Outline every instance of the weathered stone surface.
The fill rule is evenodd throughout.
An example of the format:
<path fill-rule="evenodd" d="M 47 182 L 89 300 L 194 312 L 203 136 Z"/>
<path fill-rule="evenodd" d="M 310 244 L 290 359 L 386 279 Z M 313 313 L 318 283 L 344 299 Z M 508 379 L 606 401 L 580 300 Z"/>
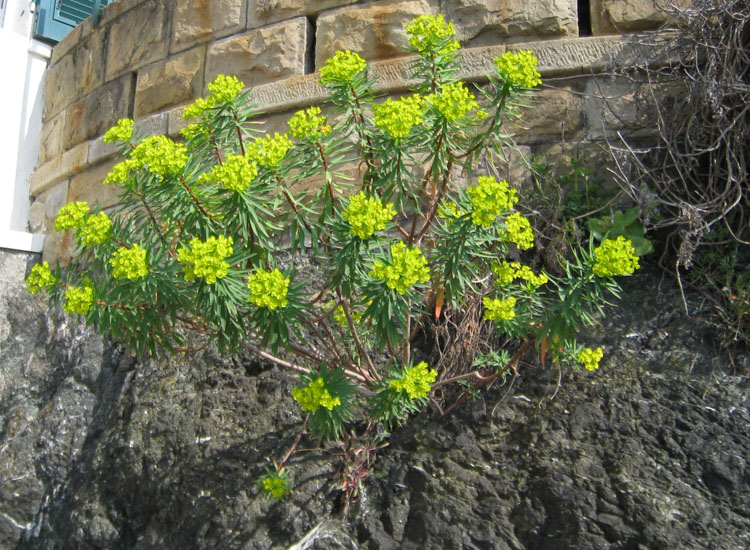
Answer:
<path fill-rule="evenodd" d="M 67 201 L 69 181 L 63 180 L 35 197 L 33 202 L 30 207 L 29 218 L 29 228 L 31 232 L 45 234 L 51 232 L 54 228 L 54 219 L 58 211 Z"/>
<path fill-rule="evenodd" d="M 63 111 L 56 116 L 42 125 L 40 139 L 39 156 L 38 163 L 42 165 L 63 152 L 63 132 L 66 113 Z"/>
<path fill-rule="evenodd" d="M 591 5 L 592 27 L 594 34 L 608 34 L 653 29 L 663 26 L 669 19 L 666 13 L 658 8 L 658 2 L 654 0 L 593 0 Z"/>
<path fill-rule="evenodd" d="M 115 163 L 115 160 L 110 160 L 91 167 L 71 177 L 69 187 L 67 202 L 84 201 L 88 202 L 91 207 L 96 206 L 103 208 L 109 207 L 117 203 L 117 196 L 121 189 L 115 185 L 103 185 L 103 181 Z"/>
<path fill-rule="evenodd" d="M 252 86 L 291 76 L 305 74 L 305 55 L 308 38 L 308 22 L 306 18 L 300 17 L 289 21 L 227 38 L 211 44 L 208 50 L 206 64 L 206 82 L 211 82 L 219 74 L 235 75 L 248 86 Z"/>
<path fill-rule="evenodd" d="M 120 78 L 108 83 L 74 104 L 67 109 L 63 141 L 63 149 L 68 149 L 86 140 L 103 134 L 120 119 L 128 116 L 133 88 L 133 79 L 131 75 L 127 74 Z"/>
<path fill-rule="evenodd" d="M 577 4 L 575 0 L 444 0 L 441 4 L 441 12 L 445 15 L 446 19 L 454 24 L 457 37 L 465 46 L 490 45 L 507 43 L 507 37 L 531 37 L 576 36 L 578 32 Z"/>
<path fill-rule="evenodd" d="M 174 55 L 165 60 L 141 69 L 138 73 L 135 96 L 135 117 L 140 117 L 163 109 L 167 107 L 186 102 L 199 96 L 202 92 L 204 63 L 205 59 L 205 46 L 200 46 L 184 52 Z"/>
<path fill-rule="evenodd" d="M 584 100 L 581 94 L 574 89 L 561 88 L 556 86 L 556 89 L 541 89 L 533 94 L 529 107 L 518 110 L 521 117 L 517 124 L 510 124 L 507 130 L 515 135 L 520 143 L 528 143 L 539 140 L 560 139 L 566 139 L 579 137 L 584 125 Z"/>
<path fill-rule="evenodd" d="M 314 16 L 325 10 L 346 5 L 357 3 L 358 0 L 249 0 L 248 27 L 253 28 L 264 26 L 268 24 L 293 18 L 299 16 Z"/>
<path fill-rule="evenodd" d="M 30 191 L 30 196 L 36 196 L 56 183 L 85 168 L 88 164 L 88 143 L 82 143 L 56 157 L 38 168 L 32 176 Z"/>
<path fill-rule="evenodd" d="M 77 99 L 89 93 L 103 84 L 105 76 L 104 49 L 105 34 L 100 32 L 83 38 L 53 65 L 48 69 L 45 75 L 45 122 L 54 116 Z"/>
<path fill-rule="evenodd" d="M 133 70 L 166 57 L 169 46 L 169 27 L 167 23 L 168 5 L 160 0 L 153 0 L 140 4 L 137 8 L 126 13 L 111 24 L 107 51 L 106 76 L 108 80 L 117 76 L 125 70 Z"/>
<path fill-rule="evenodd" d="M 198 42 L 203 42 L 230 34 L 239 29 L 245 27 L 246 0 L 183 0 L 175 3 L 172 25 L 172 32 L 171 51 L 174 52 L 182 50 Z"/>
<path fill-rule="evenodd" d="M 338 50 L 352 50 L 368 60 L 380 59 L 405 55 L 408 41 L 404 26 L 417 16 L 431 12 L 432 8 L 427 0 L 412 0 L 408 1 L 388 0 L 382 2 L 342 8 L 323 13 L 318 18 L 317 23 L 315 57 L 315 69 L 319 71 L 325 62 L 329 58 Z"/>

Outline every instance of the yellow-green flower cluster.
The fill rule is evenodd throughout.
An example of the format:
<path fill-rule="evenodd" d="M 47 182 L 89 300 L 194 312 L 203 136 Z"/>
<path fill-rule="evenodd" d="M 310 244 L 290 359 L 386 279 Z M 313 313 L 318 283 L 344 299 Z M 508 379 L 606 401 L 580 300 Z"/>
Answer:
<path fill-rule="evenodd" d="M 212 170 L 201 177 L 201 182 L 216 184 L 234 192 L 243 193 L 253 180 L 258 175 L 258 168 L 256 162 L 246 155 L 227 155 L 224 160 L 223 164 L 215 166 Z"/>
<path fill-rule="evenodd" d="M 452 23 L 446 23 L 442 14 L 436 16 L 432 15 L 424 15 L 416 18 L 410 24 L 406 26 L 406 31 L 409 36 L 409 42 L 412 47 L 420 53 L 432 53 L 439 42 L 455 34 L 455 30 Z M 455 40 L 444 45 L 438 53 L 442 55 L 448 54 L 460 48 L 459 42 Z"/>
<path fill-rule="evenodd" d="M 208 89 L 211 94 L 207 97 L 197 99 L 193 104 L 186 107 L 182 113 L 182 117 L 188 120 L 200 117 L 207 111 L 227 102 L 232 101 L 239 93 L 244 88 L 244 84 L 235 77 L 219 74 L 212 83 L 208 85 Z"/>
<path fill-rule="evenodd" d="M 484 297 L 483 302 L 485 309 L 483 318 L 486 320 L 495 321 L 509 321 L 515 318 L 515 309 L 516 301 L 515 297 L 510 297 L 504 300 L 486 297 Z"/>
<path fill-rule="evenodd" d="M 389 289 L 395 290 L 400 294 L 404 294 L 414 285 L 418 283 L 427 283 L 430 279 L 430 270 L 420 248 L 407 248 L 403 241 L 391 246 L 390 250 L 392 261 L 391 265 L 378 261 L 374 262 L 370 275 L 385 282 Z"/>
<path fill-rule="evenodd" d="M 599 363 L 603 356 L 603 349 L 599 347 L 595 349 L 585 348 L 576 356 L 577 361 L 583 365 L 587 370 L 592 371 L 598 369 Z"/>
<path fill-rule="evenodd" d="M 100 213 L 86 217 L 84 222 L 81 228 L 79 237 L 81 241 L 85 246 L 89 246 L 93 244 L 100 244 L 106 242 L 108 238 L 112 223 L 108 215 L 104 211 Z"/>
<path fill-rule="evenodd" d="M 55 231 L 63 231 L 71 229 L 77 229 L 83 226 L 86 217 L 89 211 L 89 205 L 84 201 L 65 204 L 59 211 L 55 220 Z"/>
<path fill-rule="evenodd" d="M 145 168 L 155 175 L 168 176 L 179 174 L 184 168 L 187 162 L 188 154 L 186 147 L 182 144 L 176 143 L 165 135 L 145 137 L 131 153 L 131 158 L 125 161 L 129 169 Z"/>
<path fill-rule="evenodd" d="M 78 287 L 70 286 L 65 290 L 65 301 L 62 308 L 69 313 L 76 313 L 84 315 L 89 311 L 94 301 L 93 289 L 89 286 Z"/>
<path fill-rule="evenodd" d="M 501 58 L 495 58 L 495 62 L 500 73 L 506 82 L 515 87 L 528 88 L 532 88 L 541 84 L 541 76 L 537 69 L 538 58 L 529 50 L 521 50 L 515 53 L 508 51 L 503 54 Z"/>
<path fill-rule="evenodd" d="M 130 169 L 134 167 L 134 163 L 130 158 L 114 165 L 112 169 L 105 178 L 103 182 L 105 184 L 119 184 L 125 182 L 129 176 Z"/>
<path fill-rule="evenodd" d="M 259 271 L 248 278 L 248 287 L 250 291 L 249 300 L 259 307 L 267 308 L 268 310 L 273 311 L 279 308 L 284 308 L 288 305 L 288 301 L 287 297 L 290 280 L 278 268 L 271 271 Z"/>
<path fill-rule="evenodd" d="M 520 279 L 531 283 L 535 288 L 548 283 L 548 277 L 543 273 L 536 275 L 530 267 L 516 262 L 509 263 L 503 260 L 502 264 L 495 262 L 491 268 L 492 272 L 496 277 L 497 284 L 500 286 L 506 286 L 510 284 L 516 279 Z"/>
<path fill-rule="evenodd" d="M 274 168 L 278 166 L 285 156 L 292 144 L 286 134 L 280 134 L 276 131 L 274 136 L 267 135 L 254 141 L 248 145 L 247 152 L 247 156 L 266 168 Z"/>
<path fill-rule="evenodd" d="M 534 245 L 534 235 L 529 220 L 519 213 L 515 212 L 507 217 L 505 221 L 505 228 L 508 240 L 514 243 L 521 249 L 531 249 Z"/>
<path fill-rule="evenodd" d="M 325 381 L 321 376 L 302 388 L 296 388 L 292 390 L 292 396 L 300 405 L 303 411 L 314 412 L 318 410 L 321 406 L 329 410 L 333 410 L 336 406 L 341 405 L 341 399 L 338 397 L 333 397 L 325 386 Z"/>
<path fill-rule="evenodd" d="M 134 120 L 127 118 L 119 120 L 116 125 L 109 129 L 104 135 L 103 140 L 106 143 L 129 142 L 132 136 Z"/>
<path fill-rule="evenodd" d="M 478 178 L 478 185 L 467 188 L 467 193 L 471 199 L 472 203 L 472 224 L 482 227 L 488 228 L 501 213 L 512 209 L 518 200 L 516 196 L 517 191 L 510 188 L 508 182 L 504 180 L 498 182 L 495 178 L 488 176 L 482 176 Z"/>
<path fill-rule="evenodd" d="M 189 247 L 179 247 L 178 252 L 178 261 L 183 264 L 182 268 L 185 273 L 184 277 L 186 281 L 191 281 L 198 277 L 204 278 L 206 284 L 214 284 L 216 280 L 225 277 L 228 271 L 229 265 L 224 259 L 233 253 L 233 238 L 220 235 L 216 237 L 212 236 L 203 241 L 197 237 L 190 240 Z"/>
<path fill-rule="evenodd" d="M 618 236 L 616 240 L 609 239 L 605 239 L 599 247 L 594 250 L 594 264 L 593 268 L 594 274 L 600 277 L 611 277 L 621 275 L 629 275 L 639 268 L 639 260 L 631 241 L 622 236 Z"/>
<path fill-rule="evenodd" d="M 288 122 L 289 130 L 289 134 L 296 139 L 300 141 L 315 141 L 330 134 L 332 127 L 328 124 L 325 116 L 320 115 L 321 111 L 320 107 L 311 107 L 306 110 L 297 111 Z"/>
<path fill-rule="evenodd" d="M 475 118 L 479 120 L 486 117 L 486 113 L 479 109 L 479 105 L 476 100 L 474 95 L 470 92 L 463 82 L 458 82 L 444 85 L 439 93 L 430 95 L 426 97 L 426 101 L 450 122 L 455 122 L 466 118 L 473 109 L 476 109 Z"/>
<path fill-rule="evenodd" d="M 405 97 L 398 100 L 387 99 L 384 103 L 373 106 L 374 116 L 374 121 L 377 127 L 384 131 L 394 139 L 399 139 L 407 137 L 413 127 L 420 124 L 424 121 L 425 103 L 422 97 L 416 94 L 410 97 Z"/>
<path fill-rule="evenodd" d="M 278 475 L 270 475 L 262 480 L 262 484 L 263 490 L 277 500 L 281 499 L 290 492 L 287 482 L 284 478 Z"/>
<path fill-rule="evenodd" d="M 26 291 L 32 294 L 36 294 L 52 286 L 56 283 L 56 279 L 50 269 L 48 261 L 44 261 L 43 263 L 34 265 L 26 281 Z"/>
<path fill-rule="evenodd" d="M 360 239 L 365 240 L 372 236 L 374 232 L 384 229 L 388 223 L 392 220 L 396 213 L 392 204 L 383 205 L 381 201 L 374 197 L 368 197 L 362 192 L 351 197 L 350 202 L 346 209 L 342 213 L 342 217 L 348 222 L 351 227 L 349 233 L 360 238 Z"/>
<path fill-rule="evenodd" d="M 109 262 L 112 267 L 112 276 L 116 279 L 121 279 L 125 278 L 134 281 L 146 275 L 148 272 L 146 257 L 146 250 L 136 243 L 129 247 L 122 247 L 116 250 Z"/>
<path fill-rule="evenodd" d="M 366 69 L 366 63 L 364 59 L 356 53 L 346 50 L 339 50 L 330 58 L 326 61 L 325 65 L 321 68 L 319 81 L 321 85 L 325 86 L 338 84 L 342 82 L 351 82 L 354 76 Z"/>
<path fill-rule="evenodd" d="M 420 399 L 426 397 L 437 377 L 437 371 L 433 369 L 429 369 L 427 362 L 422 362 L 411 368 L 407 368 L 403 377 L 399 379 L 395 379 L 390 382 L 389 386 L 398 392 L 406 392 L 410 399 Z"/>

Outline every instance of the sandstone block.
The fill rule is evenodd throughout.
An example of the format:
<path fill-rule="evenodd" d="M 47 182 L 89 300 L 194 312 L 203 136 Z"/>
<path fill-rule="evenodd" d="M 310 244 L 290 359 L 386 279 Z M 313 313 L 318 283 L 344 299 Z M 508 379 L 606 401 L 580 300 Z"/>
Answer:
<path fill-rule="evenodd" d="M 357 0 L 249 0 L 248 27 L 255 28 L 300 16 L 313 16 L 325 10 L 356 3 Z"/>
<path fill-rule="evenodd" d="M 340 8 L 320 15 L 317 20 L 315 64 L 316 71 L 338 50 L 352 50 L 368 60 L 387 58 L 404 55 L 408 42 L 404 26 L 418 16 L 433 12 L 428 0 L 411 0 L 409 1 L 388 1 L 358 6 Z"/>
<path fill-rule="evenodd" d="M 111 24 L 108 44 L 106 66 L 106 77 L 108 81 L 126 70 L 133 70 L 166 57 L 169 45 L 169 26 L 167 16 L 167 4 L 161 1 L 154 0 L 140 4 L 139 8 L 127 12 Z"/>
<path fill-rule="evenodd" d="M 45 121 L 49 120 L 73 102 L 100 86 L 104 81 L 104 33 L 95 33 L 79 42 L 65 55 L 60 58 L 58 62 L 50 67 L 45 74 Z"/>
<path fill-rule="evenodd" d="M 103 86 L 71 106 L 67 111 L 63 141 L 63 148 L 67 150 L 77 144 L 102 134 L 120 119 L 128 116 L 130 99 L 133 85 L 131 75 L 124 76 Z"/>
<path fill-rule="evenodd" d="M 46 235 L 43 246 L 42 257 L 42 261 L 48 261 L 51 266 L 58 264 L 62 267 L 69 265 L 76 246 L 75 238 L 72 231 L 67 231 L 63 232 L 52 232 Z"/>
<path fill-rule="evenodd" d="M 219 74 L 235 75 L 248 86 L 255 86 L 259 84 L 291 76 L 304 74 L 306 45 L 308 40 L 308 22 L 306 18 L 300 17 L 286 22 L 251 31 L 215 42 L 208 49 L 206 64 L 206 82 L 211 82 Z"/>
<path fill-rule="evenodd" d="M 140 117 L 153 112 L 159 111 L 167 107 L 186 102 L 199 96 L 202 92 L 203 74 L 205 55 L 205 47 L 200 46 L 141 69 L 138 73 L 135 96 L 135 117 Z"/>
<path fill-rule="evenodd" d="M 35 197 L 56 183 L 83 169 L 88 166 L 87 158 L 88 156 L 88 143 L 82 143 L 67 151 L 39 167 L 31 177 L 30 196 Z"/>
<path fill-rule="evenodd" d="M 614 33 L 654 29 L 663 26 L 669 19 L 666 13 L 659 9 L 657 0 L 594 0 L 591 5 L 592 27 L 594 34 L 610 34 Z"/>
<path fill-rule="evenodd" d="M 49 233 L 53 231 L 54 227 L 54 218 L 61 207 L 67 202 L 68 190 L 68 180 L 63 180 L 36 196 L 34 202 L 31 204 L 29 214 L 29 228 L 32 233 Z"/>
<path fill-rule="evenodd" d="M 80 201 L 87 201 L 91 207 L 96 206 L 103 208 L 112 206 L 118 202 L 117 197 L 120 191 L 119 187 L 112 185 L 105 185 L 102 183 L 116 161 L 113 159 L 91 167 L 71 177 L 68 192 L 67 202 Z"/>
<path fill-rule="evenodd" d="M 63 140 L 63 132 L 66 113 L 63 111 L 49 121 L 42 125 L 40 139 L 39 159 L 38 160 L 39 164 L 43 164 L 59 155 L 63 152 L 62 144 Z"/>
<path fill-rule="evenodd" d="M 541 140 L 555 139 L 573 137 L 580 134 L 584 125 L 584 102 L 581 95 L 570 89 L 543 89 L 534 93 L 529 107 L 518 110 L 521 116 L 519 123 L 510 125 L 507 130 L 515 135 L 518 141 L 528 143 Z"/>
<path fill-rule="evenodd" d="M 577 0 L 447 0 L 441 3 L 441 10 L 447 20 L 454 24 L 457 37 L 465 47 L 506 43 L 506 38 L 519 36 L 544 38 L 556 36 L 576 36 L 578 32 Z"/>
<path fill-rule="evenodd" d="M 171 48 L 172 52 L 180 51 L 198 42 L 204 42 L 217 37 L 225 36 L 245 26 L 246 0 L 185 0 L 176 2 L 173 19 Z"/>

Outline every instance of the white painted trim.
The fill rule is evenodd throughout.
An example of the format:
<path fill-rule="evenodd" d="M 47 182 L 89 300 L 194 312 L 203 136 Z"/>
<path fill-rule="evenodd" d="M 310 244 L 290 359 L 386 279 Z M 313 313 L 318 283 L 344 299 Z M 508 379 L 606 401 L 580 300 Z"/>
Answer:
<path fill-rule="evenodd" d="M 45 236 L 42 234 L 34 234 L 10 230 L 0 231 L 0 249 L 8 249 L 26 252 L 31 252 L 38 253 L 42 252 Z"/>

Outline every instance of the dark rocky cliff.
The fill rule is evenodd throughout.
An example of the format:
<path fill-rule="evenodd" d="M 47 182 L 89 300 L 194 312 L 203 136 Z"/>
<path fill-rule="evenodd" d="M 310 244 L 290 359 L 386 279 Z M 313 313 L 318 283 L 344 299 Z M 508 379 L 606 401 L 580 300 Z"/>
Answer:
<path fill-rule="evenodd" d="M 26 256 L 3 253 L 0 320 L 0 548 L 49 549 L 335 549 L 744 549 L 750 545 L 749 358 L 720 355 L 700 314 L 684 315 L 678 290 L 655 274 L 643 273 L 626 280 L 623 301 L 587 339 L 605 347 L 606 355 L 598 372 L 563 372 L 558 393 L 555 367 L 525 366 L 512 386 L 492 388 L 444 419 L 424 413 L 393 434 L 389 447 L 381 451 L 362 498 L 344 513 L 333 476 L 337 464 L 322 452 L 299 452 L 290 462 L 295 493 L 282 504 L 264 500 L 256 484 L 266 465 L 292 443 L 302 419 L 290 395 L 294 377 L 249 358 L 203 355 L 140 363 L 21 291 Z"/>

